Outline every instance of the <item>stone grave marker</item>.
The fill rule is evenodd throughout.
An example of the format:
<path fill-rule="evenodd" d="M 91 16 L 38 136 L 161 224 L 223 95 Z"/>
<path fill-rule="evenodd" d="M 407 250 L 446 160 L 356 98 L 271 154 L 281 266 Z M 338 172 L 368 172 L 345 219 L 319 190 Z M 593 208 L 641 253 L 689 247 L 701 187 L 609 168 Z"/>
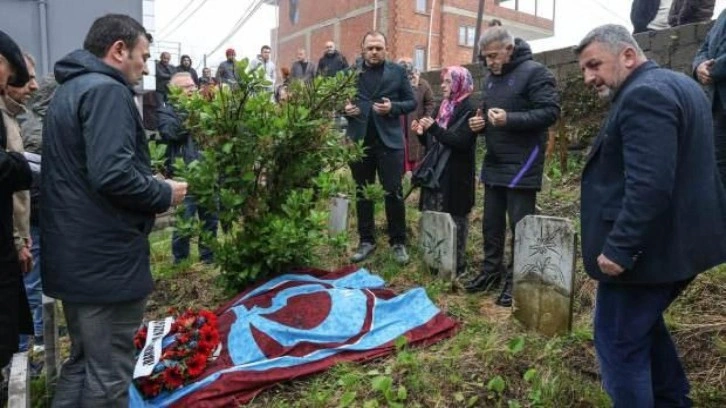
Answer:
<path fill-rule="evenodd" d="M 29 363 L 29 352 L 20 352 L 14 354 L 11 361 L 11 366 L 8 387 L 8 408 L 26 408 L 30 407 L 30 386 Z"/>
<path fill-rule="evenodd" d="M 348 225 L 348 217 L 349 199 L 343 195 L 339 195 L 332 198 L 330 204 L 330 214 L 328 226 L 330 236 L 331 235 L 336 235 L 347 231 Z"/>
<path fill-rule="evenodd" d="M 571 330 L 574 283 L 576 234 L 573 223 L 567 219 L 555 217 L 529 215 L 517 224 L 516 229 L 514 249 L 513 291 L 514 303 L 514 316 L 526 326 L 549 336 L 566 333 Z"/>
<path fill-rule="evenodd" d="M 455 277 L 456 265 L 456 226 L 450 214 L 446 213 L 429 211 L 425 211 L 421 213 L 419 235 L 419 243 L 423 258 L 427 266 L 437 271 L 440 278 L 447 280 L 451 280 Z"/>

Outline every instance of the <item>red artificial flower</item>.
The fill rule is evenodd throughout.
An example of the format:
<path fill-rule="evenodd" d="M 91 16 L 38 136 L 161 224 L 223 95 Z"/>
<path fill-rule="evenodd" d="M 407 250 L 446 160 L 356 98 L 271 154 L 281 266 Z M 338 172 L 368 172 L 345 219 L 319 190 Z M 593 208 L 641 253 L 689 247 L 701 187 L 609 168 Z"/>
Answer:
<path fill-rule="evenodd" d="M 202 354 L 196 354 L 188 360 L 186 364 L 187 366 L 187 373 L 189 378 L 195 378 L 199 376 L 203 372 L 206 367 L 207 363 L 207 357 Z"/>
<path fill-rule="evenodd" d="M 181 369 L 177 366 L 167 368 L 164 372 L 163 380 L 166 388 L 170 390 L 174 390 L 180 387 L 184 384 L 184 378 L 182 374 Z"/>
<path fill-rule="evenodd" d="M 140 350 L 143 348 L 146 342 L 148 329 L 146 325 L 145 325 L 140 329 L 138 330 L 134 338 L 134 344 L 137 349 Z"/>
<path fill-rule="evenodd" d="M 157 381 L 150 380 L 146 380 L 141 383 L 140 388 L 141 393 L 145 396 L 150 398 L 156 396 L 160 393 L 162 388 L 161 384 Z"/>

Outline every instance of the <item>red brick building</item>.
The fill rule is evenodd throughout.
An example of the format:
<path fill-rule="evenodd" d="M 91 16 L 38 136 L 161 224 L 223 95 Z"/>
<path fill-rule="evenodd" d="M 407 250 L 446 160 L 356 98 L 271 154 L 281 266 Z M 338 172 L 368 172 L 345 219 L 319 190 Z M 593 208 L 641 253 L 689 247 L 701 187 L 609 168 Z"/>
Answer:
<path fill-rule="evenodd" d="M 479 0 L 265 0 L 269 4 L 279 4 L 278 28 L 272 32 L 273 57 L 277 62 L 277 67 L 290 66 L 294 62 L 297 50 L 304 47 L 310 60 L 316 62 L 323 55 L 325 42 L 332 40 L 351 64 L 359 54 L 361 37 L 374 27 L 374 15 L 377 28 L 387 35 L 389 59 L 410 58 L 422 71 L 439 69 L 443 66 L 470 63 L 475 42 L 475 28 Z M 528 40 L 553 36 L 555 0 L 487 0 L 485 4 L 483 27 L 492 19 L 499 19 L 515 36 Z"/>

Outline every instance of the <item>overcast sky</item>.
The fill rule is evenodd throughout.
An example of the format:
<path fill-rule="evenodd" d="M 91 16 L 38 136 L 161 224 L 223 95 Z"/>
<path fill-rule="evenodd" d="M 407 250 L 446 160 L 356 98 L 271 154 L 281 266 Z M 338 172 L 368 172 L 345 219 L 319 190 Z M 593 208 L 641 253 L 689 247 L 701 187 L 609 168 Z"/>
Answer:
<path fill-rule="evenodd" d="M 270 43 L 270 32 L 276 22 L 276 7 L 263 5 L 241 29 L 227 41 L 222 42 L 249 6 L 253 4 L 253 0 L 155 0 L 155 39 L 160 47 L 176 47 L 180 44 L 181 54 L 190 54 L 193 60 L 194 66 L 201 64 L 204 54 L 210 53 L 218 44 L 222 43 L 221 48 L 207 58 L 207 66 L 215 66 L 224 59 L 224 51 L 229 47 L 235 48 L 239 58 L 256 56 L 261 45 Z M 629 13 L 632 0 L 556 0 L 555 33 L 554 37 L 531 42 L 534 52 L 560 48 L 576 44 L 591 29 L 601 24 L 616 23 L 630 27 Z M 715 16 L 726 6 L 726 0 L 716 0 Z M 544 4 L 551 4 L 551 0 L 540 0 L 540 7 L 545 8 Z M 526 2 L 535 0 L 520 0 L 520 7 L 526 7 Z"/>

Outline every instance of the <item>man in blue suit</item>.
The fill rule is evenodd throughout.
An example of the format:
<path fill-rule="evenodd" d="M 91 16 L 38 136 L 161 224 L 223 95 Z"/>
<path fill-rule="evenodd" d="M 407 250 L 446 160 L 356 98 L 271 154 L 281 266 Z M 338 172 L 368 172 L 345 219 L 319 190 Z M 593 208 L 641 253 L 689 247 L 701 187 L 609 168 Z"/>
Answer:
<path fill-rule="evenodd" d="M 606 24 L 591 31 L 576 49 L 586 84 L 594 87 L 601 97 L 610 98 L 612 105 L 604 125 L 596 139 L 583 173 L 581 195 L 582 253 L 586 271 L 594 280 L 599 280 L 594 320 L 595 344 L 605 388 L 617 407 L 691 407 L 688 381 L 663 319 L 664 311 L 699 273 L 726 261 L 726 193 L 722 187 L 715 160 L 710 102 L 696 82 L 684 75 L 662 68 L 647 59 L 625 27 Z"/>
<path fill-rule="evenodd" d="M 347 135 L 354 142 L 364 141 L 365 155 L 361 160 L 351 164 L 352 175 L 355 180 L 358 192 L 356 202 L 360 243 L 356 252 L 350 259 L 354 262 L 359 262 L 367 258 L 375 249 L 375 240 L 374 205 L 373 201 L 363 197 L 362 190 L 366 185 L 373 184 L 377 173 L 385 192 L 385 205 L 389 239 L 396 261 L 404 265 L 409 258 L 405 248 L 406 239 L 405 216 L 405 208 L 401 182 L 404 169 L 404 140 L 401 125 L 400 116 L 414 111 L 416 107 L 414 92 L 404 69 L 397 64 L 386 61 L 386 38 L 382 33 L 374 31 L 366 34 L 363 39 L 362 48 L 363 60 L 357 66 L 361 73 L 358 78 L 358 91 L 356 100 L 345 105 L 345 114 L 348 120 Z"/>

